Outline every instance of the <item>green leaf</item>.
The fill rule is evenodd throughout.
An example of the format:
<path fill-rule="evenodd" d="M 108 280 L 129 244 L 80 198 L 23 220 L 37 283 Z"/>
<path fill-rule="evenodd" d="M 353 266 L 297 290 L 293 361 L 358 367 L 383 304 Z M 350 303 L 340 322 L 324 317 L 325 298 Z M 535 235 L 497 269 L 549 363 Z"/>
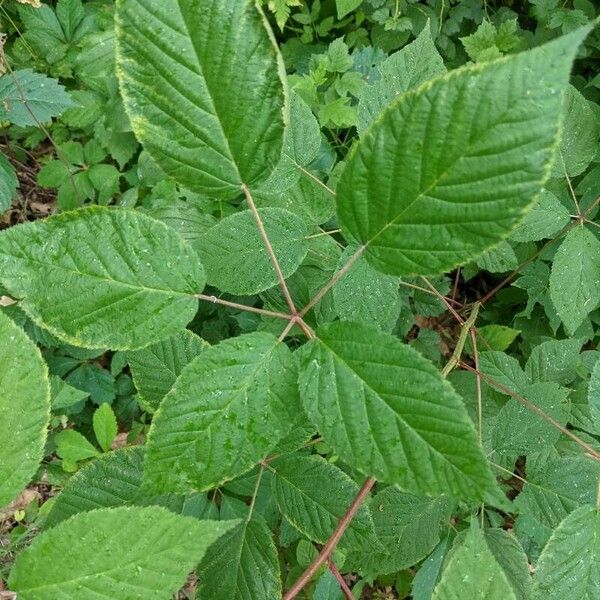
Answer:
<path fill-rule="evenodd" d="M 197 570 L 199 587 L 197 594 L 198 600 L 226 599 L 231 600 L 278 600 L 281 596 L 280 570 L 277 551 L 273 541 L 273 535 L 263 518 L 254 513 L 251 519 L 243 522 L 227 532 L 211 547 L 211 551 L 205 555 Z"/>
<path fill-rule="evenodd" d="M 50 397 L 47 367 L 39 351 L 23 330 L 14 323 L 10 318 L 0 311 L 0 424 L 0 508 L 9 504 L 31 479 L 35 473 L 43 456 L 47 430 L 50 414 Z"/>
<path fill-rule="evenodd" d="M 580 506 L 594 502 L 596 497 L 598 480 L 600 476 L 600 466 L 596 461 L 584 456 L 575 456 L 556 459 L 550 461 L 543 465 L 541 469 L 533 469 L 527 473 L 527 481 L 514 503 L 522 514 L 527 514 L 534 518 L 541 524 L 553 529 L 569 514 Z"/>
<path fill-rule="evenodd" d="M 345 238 L 366 246 L 366 257 L 376 269 L 391 274 L 433 274 L 447 271 L 470 260 L 505 237 L 520 221 L 546 179 L 555 148 L 562 97 L 577 48 L 590 29 L 584 28 L 538 48 L 497 61 L 462 68 L 424 84 L 394 101 L 352 151 L 337 187 L 338 216 Z"/>
<path fill-rule="evenodd" d="M 600 134 L 600 116 L 591 103 L 573 86 L 569 85 L 565 94 L 563 111 L 564 115 L 560 143 L 552 173 L 553 177 L 562 178 L 566 175 L 574 177 L 583 173 L 595 156 L 597 151 Z"/>
<path fill-rule="evenodd" d="M 37 175 L 37 181 L 40 186 L 45 187 L 58 187 L 65 183 L 69 182 L 69 166 L 60 160 L 52 160 L 45 164 L 39 171 Z"/>
<path fill-rule="evenodd" d="M 364 257 L 360 257 L 338 281 L 332 291 L 335 310 L 341 319 L 362 322 L 372 323 L 383 330 L 391 331 L 396 323 L 401 307 L 401 301 L 398 289 L 399 283 L 398 278 L 380 273 L 371 267 Z M 357 249 L 350 245 L 342 255 L 338 265 L 338 269 L 342 268 Z"/>
<path fill-rule="evenodd" d="M 382 63 L 378 67 L 380 78 L 372 85 L 365 87 L 359 99 L 358 114 L 358 135 L 363 136 L 370 125 L 377 119 L 381 112 L 397 97 L 435 77 L 447 73 L 442 58 L 438 52 L 433 41 L 429 25 L 426 25 L 415 40 L 390 56 Z"/>
<path fill-rule="evenodd" d="M 58 433 L 54 438 L 57 450 L 57 454 L 65 461 L 71 464 L 90 458 L 96 457 L 99 453 L 97 449 L 80 433 L 72 429 L 67 429 Z"/>
<path fill-rule="evenodd" d="M 577 339 L 566 339 L 564 340 L 549 340 L 533 348 L 526 363 L 525 372 L 532 381 L 553 381 L 562 385 L 570 384 L 577 377 L 577 367 L 579 363 L 579 355 L 582 342 Z"/>
<path fill-rule="evenodd" d="M 359 487 L 351 478 L 338 468 L 318 456 L 295 456 L 291 455 L 277 460 L 271 463 L 276 472 L 272 482 L 273 492 L 279 509 L 291 524 L 306 535 L 312 541 L 324 544 L 333 533 L 339 521 L 358 493 Z M 340 544 L 350 549 L 364 547 L 373 551 L 381 548 L 375 535 L 372 516 L 367 506 L 363 504 L 341 539 Z"/>
<path fill-rule="evenodd" d="M 197 312 L 197 301 L 194 295 L 202 290 L 205 282 L 204 271 L 195 252 L 172 229 L 136 211 L 91 207 L 11 228 L 0 234 L 0 280 L 12 296 L 21 299 L 20 305 L 32 320 L 68 343 L 91 348 L 134 349 L 167 337 L 184 328 Z"/>
<path fill-rule="evenodd" d="M 264 15 L 252 0 L 236 0 L 232 3 L 204 0 L 200 3 L 190 0 L 168 0 L 158 5 L 151 0 L 118 0 L 117 5 L 117 62 L 122 94 L 136 136 L 164 170 L 189 189 L 225 198 L 233 198 L 239 194 L 242 184 L 253 186 L 266 179 L 280 158 L 283 144 L 284 123 L 288 109 L 284 91 L 284 68 Z"/>
<path fill-rule="evenodd" d="M 0 214 L 7 210 L 11 205 L 12 201 L 15 196 L 19 184 L 15 170 L 13 166 L 3 154 L 0 154 Z"/>
<path fill-rule="evenodd" d="M 589 385 L 588 396 L 588 402 L 591 414 L 596 430 L 596 431 L 600 431 L 600 359 L 595 365 L 593 369 Z"/>
<path fill-rule="evenodd" d="M 58 413 L 79 403 L 89 397 L 89 394 L 85 391 L 80 390 L 70 385 L 59 377 L 53 375 L 50 376 L 51 400 L 52 411 Z"/>
<path fill-rule="evenodd" d="M 153 504 L 160 505 L 175 513 L 202 518 L 211 518 L 215 516 L 214 504 L 208 503 L 204 494 L 194 494 L 187 496 L 171 494 L 152 496 L 142 487 L 144 447 L 128 447 L 101 455 L 86 464 L 70 478 L 62 491 L 56 498 L 43 523 L 45 529 L 52 527 L 78 513 L 90 511 L 100 508 L 107 508 L 128 505 L 144 506 Z"/>
<path fill-rule="evenodd" d="M 355 10 L 361 5 L 363 0 L 336 0 L 337 16 L 340 20 L 350 13 Z"/>
<path fill-rule="evenodd" d="M 568 597 L 580 600 L 597 600 L 600 587 L 600 517 L 597 510 L 592 506 L 583 506 L 567 516 L 553 533 L 545 547 L 537 564 L 534 582 L 534 600 L 561 600 Z"/>
<path fill-rule="evenodd" d="M 570 217 L 569 212 L 556 196 L 548 191 L 543 189 L 532 209 L 528 212 L 523 221 L 511 234 L 511 239 L 518 242 L 537 241 L 546 238 L 551 238 L 570 222 Z"/>
<path fill-rule="evenodd" d="M 346 559 L 345 566 L 354 565 L 357 570 L 370 576 L 397 572 L 415 565 L 432 552 L 440 540 L 440 523 L 449 517 L 452 504 L 447 497 L 433 499 L 406 493 L 391 485 L 371 498 L 370 505 L 377 536 L 384 547 L 386 551 L 365 551 L 354 547 Z"/>
<path fill-rule="evenodd" d="M 290 122 L 285 132 L 283 153 L 285 157 L 292 161 L 297 166 L 305 166 L 312 162 L 317 156 L 321 143 L 321 136 L 319 124 L 311 109 L 298 93 L 292 91 L 290 98 Z"/>
<path fill-rule="evenodd" d="M 516 600 L 515 594 L 511 587 L 506 575 L 492 554 L 480 530 L 476 527 L 472 526 L 462 544 L 452 555 L 432 596 L 432 600 L 462 600 L 466 598 L 470 600 Z"/>
<path fill-rule="evenodd" d="M 482 269 L 494 273 L 503 273 L 517 268 L 519 263 L 518 259 L 513 249 L 509 243 L 505 241 L 501 241 L 498 245 L 486 251 L 477 258 L 477 265 Z"/>
<path fill-rule="evenodd" d="M 481 347 L 488 348 L 494 351 L 505 351 L 519 335 L 521 331 L 507 326 L 494 324 L 489 324 L 477 328 L 477 335 L 485 341 Z M 465 346 L 467 352 L 472 355 L 472 348 L 471 341 L 468 337 Z"/>
<path fill-rule="evenodd" d="M 236 524 L 231 521 L 202 521 L 173 514 L 160 507 L 122 507 L 80 513 L 35 538 L 32 544 L 18 555 L 9 578 L 9 586 L 24 600 L 70 600 L 84 597 L 111 600 L 137 600 L 141 596 L 168 599 L 184 584 L 188 574 L 206 553 L 209 546 Z"/>
<path fill-rule="evenodd" d="M 498 413 L 492 433 L 492 445 L 495 452 L 516 459 L 519 455 L 537 451 L 551 446 L 559 439 L 560 431 L 512 397 Z M 565 426 L 568 418 L 568 405 L 567 398 L 569 391 L 552 382 L 536 382 L 517 390 L 510 388 L 518 393 L 562 425 Z"/>
<path fill-rule="evenodd" d="M 445 558 L 448 544 L 448 538 L 445 538 L 436 548 L 432 554 L 424 561 L 414 577 L 411 591 L 413 600 L 431 600 L 432 594 L 441 572 L 443 562 Z"/>
<path fill-rule="evenodd" d="M 99 444 L 103 451 L 106 452 L 111 449 L 111 445 L 118 432 L 118 429 L 116 417 L 109 403 L 104 403 L 94 412 L 93 419 L 93 425 L 94 433 Z"/>
<path fill-rule="evenodd" d="M 568 233 L 555 255 L 550 275 L 550 297 L 567 332 L 571 335 L 581 325 L 589 313 L 595 309 L 600 302 L 600 242 L 592 232 L 582 226 L 577 226 Z"/>
<path fill-rule="evenodd" d="M 192 487 L 199 490 L 212 488 L 247 471 L 264 458 L 287 432 L 298 412 L 296 373 L 295 363 L 289 349 L 272 335 L 265 333 L 254 333 L 227 340 L 209 348 L 187 365 L 155 414 L 149 435 L 145 472 L 146 481 L 154 491 L 187 491 Z"/>
<path fill-rule="evenodd" d="M 19 126 L 35 126 L 51 121 L 52 117 L 58 116 L 67 108 L 74 105 L 69 95 L 56 79 L 52 79 L 29 69 L 24 69 L 5 74 L 0 79 L 0 120 L 7 120 Z"/>
<path fill-rule="evenodd" d="M 139 393 L 139 399 L 145 408 L 151 412 L 157 410 L 161 401 L 170 390 L 186 365 L 199 355 L 209 345 L 197 335 L 186 329 L 166 339 L 139 350 L 127 352 L 127 358 L 134 383 Z"/>
<path fill-rule="evenodd" d="M 223 291 L 238 295 L 252 295 L 277 285 L 278 279 L 251 211 L 246 210 L 227 217 L 208 230 L 198 241 L 197 250 L 206 269 L 208 283 Z M 305 222 L 298 216 L 279 208 L 263 208 L 258 210 L 266 232 L 280 265 L 284 278 L 290 277 L 300 265 L 308 252 L 307 229 Z"/>
<path fill-rule="evenodd" d="M 300 392 L 307 413 L 327 442 L 347 462 L 361 471 L 389 483 L 396 483 L 406 490 L 428 494 L 451 494 L 463 499 L 482 499 L 495 489 L 495 484 L 479 446 L 474 429 L 460 398 L 448 382 L 444 381 L 433 364 L 396 338 L 373 327 L 358 323 L 336 322 L 318 329 L 317 338 L 300 349 Z"/>

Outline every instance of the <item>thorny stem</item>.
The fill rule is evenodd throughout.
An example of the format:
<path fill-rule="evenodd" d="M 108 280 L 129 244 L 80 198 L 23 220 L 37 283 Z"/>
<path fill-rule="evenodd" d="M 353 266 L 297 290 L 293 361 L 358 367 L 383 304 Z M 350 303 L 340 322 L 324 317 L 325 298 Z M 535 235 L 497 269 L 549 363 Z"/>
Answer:
<path fill-rule="evenodd" d="M 369 477 L 362 486 L 354 500 L 340 520 L 335 530 L 314 561 L 309 566 L 288 592 L 283 596 L 283 600 L 293 600 L 310 580 L 319 569 L 329 558 L 333 552 L 337 544 L 341 538 L 362 504 L 368 496 L 375 482 L 374 478 Z"/>
<path fill-rule="evenodd" d="M 364 252 L 367 246 L 365 245 L 359 247 L 357 251 L 350 258 L 342 268 L 333 275 L 333 276 L 321 289 L 313 298 L 298 314 L 299 317 L 304 317 L 327 293 L 348 271 L 356 261 Z"/>
<path fill-rule="evenodd" d="M 347 600 L 355 600 L 354 596 L 351 590 L 340 572 L 332 559 L 331 558 L 327 561 L 329 569 L 332 573 L 338 582 Z"/>
<path fill-rule="evenodd" d="M 211 296 L 203 294 L 196 294 L 195 297 L 208 302 L 225 306 L 236 309 L 266 316 L 288 320 L 292 319 L 291 315 L 284 313 L 262 309 L 222 299 L 215 296 Z"/>
<path fill-rule="evenodd" d="M 536 405 L 517 393 L 511 390 L 475 368 L 461 361 L 460 367 L 471 372 L 479 374 L 481 379 L 501 392 L 512 397 L 532 412 L 539 416 L 572 440 L 585 450 L 587 455 L 600 462 L 600 454 L 591 446 L 585 442 L 571 431 L 563 426 L 551 416 L 547 414 Z"/>

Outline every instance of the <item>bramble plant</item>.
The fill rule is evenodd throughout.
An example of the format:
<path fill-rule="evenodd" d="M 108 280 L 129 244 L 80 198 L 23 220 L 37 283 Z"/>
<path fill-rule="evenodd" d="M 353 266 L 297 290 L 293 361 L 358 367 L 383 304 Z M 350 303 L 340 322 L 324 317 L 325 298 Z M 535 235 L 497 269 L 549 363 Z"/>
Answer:
<path fill-rule="evenodd" d="M 328 35 L 338 21 L 352 24 L 361 1 L 337 1 L 331 20 L 318 21 L 320 7 L 290 0 L 258 3 L 251 0 L 116 0 L 115 73 L 74 95 L 25 64 L 0 78 L 7 95 L 4 120 L 35 129 L 66 110 L 52 159 L 38 173 L 41 186 L 58 189 L 59 214 L 9 227 L 0 233 L 0 279 L 5 307 L 0 316 L 0 506 L 10 506 L 36 476 L 43 458 L 58 455 L 63 474 L 61 493 L 43 505 L 35 538 L 20 540 L 5 588 L 22 600 L 170 598 L 187 583 L 200 599 L 359 598 L 368 585 L 393 586 L 399 598 L 421 600 L 600 599 L 600 356 L 597 349 L 600 295 L 598 108 L 569 83 L 573 65 L 593 27 L 592 16 L 568 26 L 562 11 L 553 40 L 522 50 L 515 20 L 484 23 L 462 41 L 470 63 L 452 69 L 435 47 L 436 30 L 449 49 L 450 36 L 428 15 L 412 41 L 370 67 L 371 79 L 350 68 L 355 59 L 340 36 L 305 68 L 288 75 L 268 12 L 282 32 L 291 19 L 300 24 L 303 43 Z M 23 7 L 25 28 L 62 26 L 65 40 L 49 73 L 84 80 L 90 64 L 68 59 L 91 25 L 81 3 L 59 0 L 56 9 Z M 408 35 L 412 21 L 395 3 L 371 2 L 367 16 L 383 32 Z M 465 282 L 481 271 L 510 274 L 463 304 L 456 300 L 461 270 Z M 336 168 L 322 133 L 353 127 L 359 132 L 346 156 L 340 136 Z M 119 131 L 85 114 L 107 102 L 132 128 Z M 124 448 L 112 449 L 125 415 L 138 414 L 143 411 Z M 2 158 L 3 198 L 9 204 L 18 184 L 9 160 Z M 425 322 L 447 313 L 459 326 L 444 338 Z M 506 352 L 528 321 L 523 364 Z M 522 300 L 520 326 L 498 324 Z M 71 427 L 89 397 L 95 407 L 78 430 Z M 519 297 L 489 304 L 509 281 Z M 36 78 L 46 78 L 51 102 L 31 90 Z M 572 195 L 577 213 L 567 210 L 559 180 Z M 134 174 L 125 168 L 137 152 L 137 141 L 143 146 Z M 113 207 L 123 177 L 132 185 Z M 88 132 L 69 140 L 68 127 Z"/>

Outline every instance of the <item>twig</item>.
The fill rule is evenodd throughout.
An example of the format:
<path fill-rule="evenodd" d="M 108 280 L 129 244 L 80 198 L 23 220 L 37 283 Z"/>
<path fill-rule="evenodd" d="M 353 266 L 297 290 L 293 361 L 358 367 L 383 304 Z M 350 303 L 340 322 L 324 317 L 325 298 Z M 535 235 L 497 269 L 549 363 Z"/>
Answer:
<path fill-rule="evenodd" d="M 479 304 L 476 303 L 471 314 L 467 320 L 461 323 L 461 331 L 456 346 L 452 355 L 442 371 L 442 375 L 445 379 L 451 371 L 459 364 L 460 360 L 467 338 L 472 331 L 479 312 Z"/>
<path fill-rule="evenodd" d="M 332 277 L 321 289 L 305 307 L 301 309 L 298 315 L 301 318 L 305 316 L 349 270 L 356 261 L 364 252 L 367 246 L 360 246 L 357 251 L 353 254 L 343 267 L 335 273 Z"/>
<path fill-rule="evenodd" d="M 254 202 L 252 195 L 248 187 L 242 183 L 242 190 L 245 196 L 248 205 L 252 213 L 258 228 L 262 240 L 278 279 L 279 285 L 290 310 L 292 315 L 296 315 L 297 311 L 287 286 L 285 279 L 278 261 L 263 224 L 262 220 Z"/>
<path fill-rule="evenodd" d="M 313 180 L 318 184 L 324 188 L 330 195 L 336 196 L 336 192 L 328 186 L 312 173 L 296 162 L 294 162 L 297 168 L 304 174 Z"/>
<path fill-rule="evenodd" d="M 332 573 L 338 582 L 347 600 L 355 600 L 353 593 L 332 559 L 330 557 L 327 562 L 329 569 Z"/>
<path fill-rule="evenodd" d="M 501 392 L 512 397 L 532 412 L 539 416 L 572 440 L 585 450 L 587 455 L 600 462 L 600 454 L 591 446 L 585 442 L 572 432 L 563 426 L 551 416 L 547 414 L 536 405 L 517 393 L 511 390 L 475 368 L 461 361 L 460 367 L 478 374 L 481 378 L 484 381 Z"/>
<path fill-rule="evenodd" d="M 290 320 L 293 316 L 286 313 L 284 313 L 262 309 L 222 299 L 215 296 L 211 296 L 203 294 L 196 294 L 195 297 L 202 300 L 215 304 L 219 304 L 225 306 L 236 309 L 266 316 L 278 318 L 286 320 Z"/>
<path fill-rule="evenodd" d="M 309 566 L 288 592 L 283 596 L 283 600 L 293 600 L 319 569 L 330 557 L 339 541 L 364 501 L 368 496 L 372 488 L 375 483 L 375 479 L 369 477 L 365 482 L 352 503 L 338 523 L 337 527 L 329 539 L 316 558 Z"/>
<path fill-rule="evenodd" d="M 464 324 L 465 321 L 451 305 L 449 301 L 436 289 L 426 277 L 421 276 L 421 278 L 429 288 L 432 294 L 436 296 L 446 307 L 460 324 Z"/>

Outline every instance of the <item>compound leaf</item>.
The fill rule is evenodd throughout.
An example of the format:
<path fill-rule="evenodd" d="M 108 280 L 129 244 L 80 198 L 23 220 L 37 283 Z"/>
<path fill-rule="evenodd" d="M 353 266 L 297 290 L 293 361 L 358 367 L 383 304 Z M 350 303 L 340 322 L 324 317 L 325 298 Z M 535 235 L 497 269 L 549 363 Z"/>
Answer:
<path fill-rule="evenodd" d="M 136 136 L 164 170 L 189 189 L 225 198 L 238 196 L 242 184 L 255 185 L 266 179 L 279 160 L 283 146 L 284 122 L 288 108 L 284 92 L 284 70 L 274 39 L 263 14 L 253 0 L 169 0 L 158 4 L 150 0 L 118 0 L 117 5 L 117 59 L 122 95 Z"/>
<path fill-rule="evenodd" d="M 407 491 L 438 495 L 446 493 L 467 499 L 482 499 L 495 489 L 495 484 L 478 443 L 473 425 L 460 398 L 448 382 L 443 380 L 435 366 L 416 351 L 393 336 L 363 324 L 336 321 L 319 329 L 317 338 L 300 349 L 300 392 L 307 414 L 325 439 L 343 459 L 356 468 L 385 482 L 398 484 Z"/>
<path fill-rule="evenodd" d="M 23 330 L 19 327 L 7 316 L 0 311 L 0 424 L 0 507 L 7 505 L 25 486 L 35 473 L 43 456 L 47 428 L 50 416 L 50 391 L 47 367 L 39 351 Z"/>
<path fill-rule="evenodd" d="M 203 521 L 177 515 L 159 507 L 121 507 L 80 513 L 35 538 L 32 544 L 18 555 L 9 578 L 10 589 L 16 591 L 22 600 L 71 600 L 82 596 L 101 600 L 138 600 L 140 596 L 168 600 L 185 582 L 187 575 L 201 559 L 211 544 L 234 526 L 236 521 Z"/>
<path fill-rule="evenodd" d="M 193 296 L 203 289 L 205 281 L 204 271 L 195 252 L 177 233 L 163 224 L 136 211 L 101 207 L 91 207 L 8 229 L 0 234 L 0 280 L 12 296 L 21 300 L 20 305 L 31 319 L 68 343 L 90 348 L 132 349 L 141 347 L 183 329 L 196 313 L 198 300 Z"/>
<path fill-rule="evenodd" d="M 444 272 L 470 260 L 508 235 L 534 200 L 546 178 L 554 156 L 563 95 L 577 48 L 590 29 L 583 28 L 542 46 L 507 58 L 459 69 L 408 92 L 391 104 L 352 151 L 337 187 L 338 216 L 344 235 L 349 241 L 366 246 L 366 257 L 376 269 L 392 274 L 434 274 Z"/>

